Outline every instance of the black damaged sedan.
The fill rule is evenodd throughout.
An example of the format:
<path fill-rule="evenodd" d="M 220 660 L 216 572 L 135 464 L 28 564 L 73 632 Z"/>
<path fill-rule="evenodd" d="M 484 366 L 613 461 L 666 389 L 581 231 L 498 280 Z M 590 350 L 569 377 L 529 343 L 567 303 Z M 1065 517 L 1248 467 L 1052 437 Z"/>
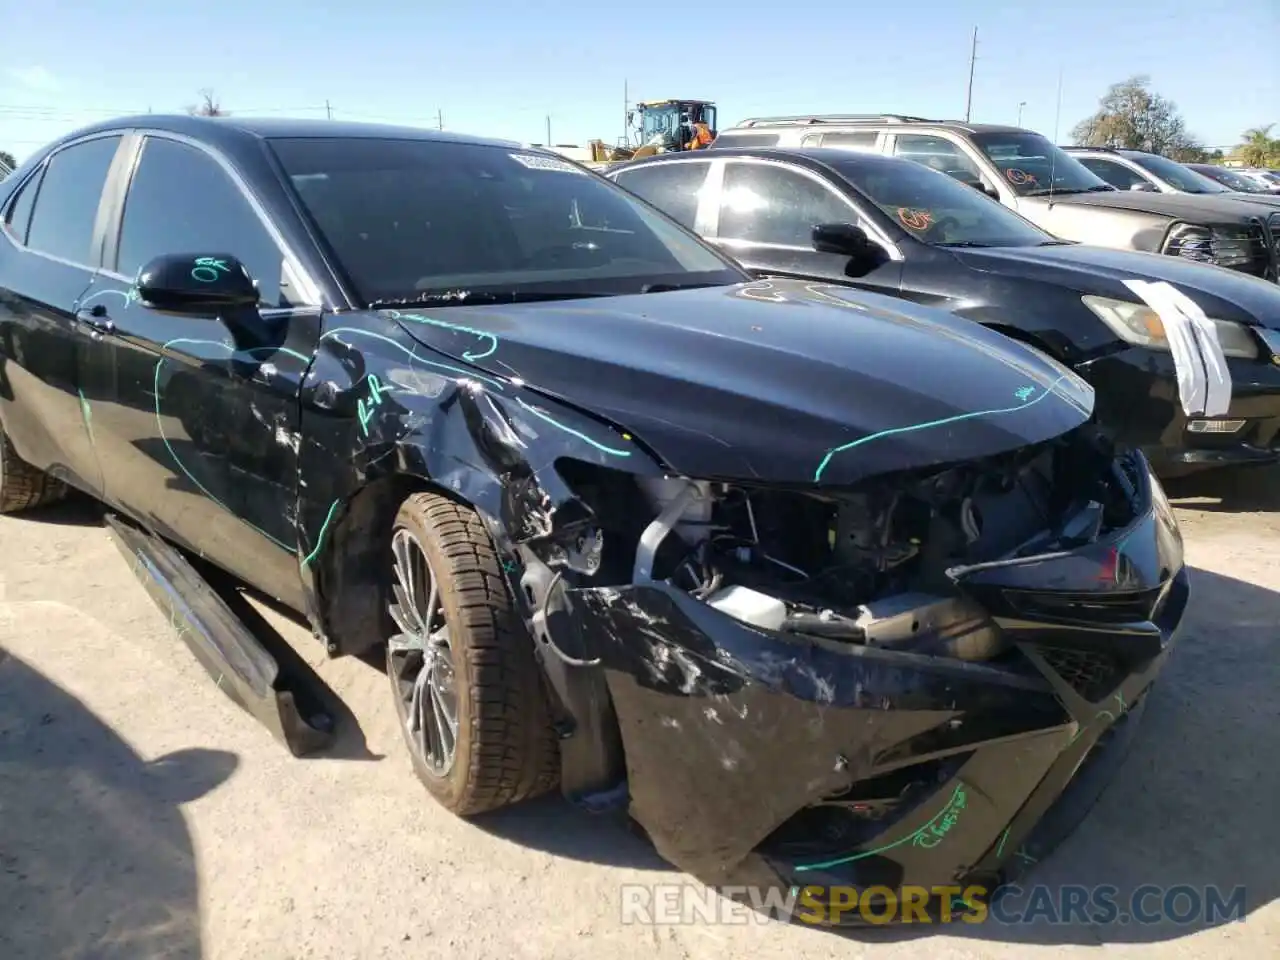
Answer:
<path fill-rule="evenodd" d="M 326 745 L 334 727 L 303 681 L 293 688 L 227 583 L 249 585 L 303 615 L 332 656 L 384 651 L 391 691 L 415 771 L 438 802 L 459 815 L 479 814 L 555 788 L 590 810 L 625 809 L 668 860 L 704 879 L 790 886 L 993 884 L 1045 852 L 1083 813 L 1120 757 L 1177 633 L 1189 596 L 1178 525 L 1142 454 L 1116 451 L 1091 423 L 1093 391 L 1079 376 L 1038 351 L 947 313 L 833 285 L 755 281 L 697 237 L 582 166 L 513 144 L 389 127 L 144 116 L 86 129 L 39 152 L 0 187 L 0 507 L 8 513 L 57 499 L 69 485 L 105 502 L 118 546 L 218 684 L 299 754 Z"/>
<path fill-rule="evenodd" d="M 1247 243 L 1187 239 L 1172 256 L 1074 244 L 1054 237 L 997 202 L 926 163 L 830 148 L 727 148 L 700 154 L 667 154 L 613 167 L 608 176 L 697 231 L 758 275 L 831 281 L 951 311 L 1041 349 L 1084 376 L 1097 390 L 1097 418 L 1117 442 L 1142 448 L 1165 478 L 1209 468 L 1271 464 L 1280 461 L 1280 286 L 1207 261 L 1238 265 L 1258 255 Z"/>

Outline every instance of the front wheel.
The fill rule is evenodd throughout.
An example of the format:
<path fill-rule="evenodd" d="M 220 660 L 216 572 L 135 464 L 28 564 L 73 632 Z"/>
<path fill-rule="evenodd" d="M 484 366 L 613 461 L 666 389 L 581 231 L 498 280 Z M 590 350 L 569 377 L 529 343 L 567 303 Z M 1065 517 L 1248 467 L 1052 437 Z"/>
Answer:
<path fill-rule="evenodd" d="M 396 631 L 387 644 L 387 665 L 397 713 L 416 773 L 433 797 L 456 815 L 469 816 L 506 806 L 548 791 L 558 783 L 559 756 L 535 651 L 503 580 L 494 547 L 479 517 L 466 507 L 436 494 L 420 493 L 407 498 L 396 515 L 391 536 L 392 573 L 387 606 Z"/>
<path fill-rule="evenodd" d="M 18 456 L 4 431 L 0 427 L 0 514 L 14 513 L 60 500 L 66 496 L 67 488 L 65 484 L 32 466 Z"/>

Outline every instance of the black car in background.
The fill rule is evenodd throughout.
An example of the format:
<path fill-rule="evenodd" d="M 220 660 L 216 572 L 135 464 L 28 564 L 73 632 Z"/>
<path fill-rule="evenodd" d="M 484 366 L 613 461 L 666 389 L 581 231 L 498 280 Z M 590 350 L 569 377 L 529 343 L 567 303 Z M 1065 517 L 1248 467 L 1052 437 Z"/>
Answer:
<path fill-rule="evenodd" d="M 1191 196 L 1238 203 L 1255 209 L 1259 222 L 1266 220 L 1271 223 L 1271 241 L 1280 252 L 1280 214 L 1274 214 L 1280 206 L 1280 197 L 1268 192 L 1245 192 L 1226 185 L 1183 164 L 1154 153 L 1128 149 L 1068 146 L 1063 149 L 1097 176 L 1120 190 L 1144 191 Z"/>
<path fill-rule="evenodd" d="M 1230 191 L 1248 194 L 1260 194 L 1269 195 L 1280 194 L 1280 184 L 1269 188 L 1251 178 L 1219 165 L 1202 163 L 1187 163 L 1183 166 L 1226 187 Z"/>
<path fill-rule="evenodd" d="M 1059 240 L 955 178 L 911 161 L 830 148 L 720 148 L 698 156 L 661 156 L 615 167 L 607 175 L 727 251 L 756 275 L 832 281 L 946 309 L 1040 348 L 1078 371 L 1096 387 L 1098 417 L 1123 441 L 1143 447 L 1166 476 L 1217 465 L 1268 463 L 1280 459 L 1280 288 L 1259 279 L 1178 258 L 1080 245 Z M 1232 381 L 1230 406 L 1204 415 L 1182 401 L 1175 350 L 1162 318 L 1125 281 L 1164 281 L 1186 292 L 1213 321 Z"/>
<path fill-rule="evenodd" d="M 987 194 L 1055 236 L 1081 243 L 1124 250 L 1161 253 L 1216 264 L 1280 283 L 1280 209 L 1264 210 L 1229 196 L 1192 195 L 1154 190 L 1120 190 L 1093 173 L 1074 156 L 1035 131 L 1001 125 L 935 120 L 891 114 L 874 115 L 803 115 L 749 119 L 719 134 L 711 148 L 828 146 L 913 160 L 946 173 Z"/>

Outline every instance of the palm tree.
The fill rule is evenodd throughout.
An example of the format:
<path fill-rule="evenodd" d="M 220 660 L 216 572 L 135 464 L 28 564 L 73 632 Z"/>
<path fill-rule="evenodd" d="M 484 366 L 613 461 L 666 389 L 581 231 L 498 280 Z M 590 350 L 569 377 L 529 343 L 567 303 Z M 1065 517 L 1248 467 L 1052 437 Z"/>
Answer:
<path fill-rule="evenodd" d="M 1280 142 L 1270 136 L 1274 123 L 1246 130 L 1242 136 L 1244 141 L 1237 149 L 1238 156 L 1249 167 L 1266 167 L 1276 155 L 1280 153 Z"/>

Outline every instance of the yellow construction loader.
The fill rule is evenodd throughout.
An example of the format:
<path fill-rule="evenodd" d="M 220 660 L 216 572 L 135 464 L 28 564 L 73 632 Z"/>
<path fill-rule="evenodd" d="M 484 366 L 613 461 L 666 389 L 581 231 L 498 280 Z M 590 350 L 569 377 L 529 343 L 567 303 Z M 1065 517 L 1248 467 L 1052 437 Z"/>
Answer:
<path fill-rule="evenodd" d="M 591 140 L 588 145 L 589 157 L 588 166 L 598 169 L 620 162 L 654 155 L 658 153 L 703 149 L 713 141 L 717 132 L 717 108 L 715 102 L 689 99 L 668 99 L 637 103 L 628 116 L 628 121 L 637 134 L 638 145 L 607 146 L 603 140 Z"/>

